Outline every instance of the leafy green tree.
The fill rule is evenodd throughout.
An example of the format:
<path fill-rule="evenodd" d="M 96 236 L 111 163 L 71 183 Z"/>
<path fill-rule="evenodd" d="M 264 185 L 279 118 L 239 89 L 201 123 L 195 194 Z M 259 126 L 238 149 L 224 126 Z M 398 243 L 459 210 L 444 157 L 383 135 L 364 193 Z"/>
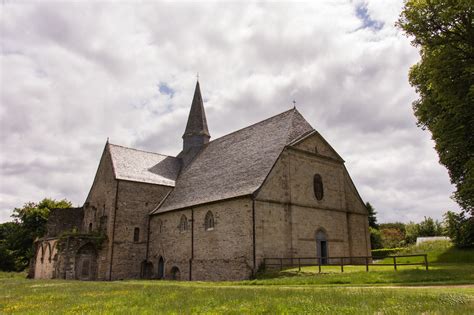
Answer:
<path fill-rule="evenodd" d="M 409 223 L 405 225 L 405 242 L 408 244 L 413 244 L 417 241 L 416 240 L 420 233 L 419 224 L 413 222 L 409 222 Z"/>
<path fill-rule="evenodd" d="M 33 248 L 33 244 L 36 238 L 44 236 L 46 229 L 46 225 L 48 218 L 51 209 L 58 208 L 68 208 L 72 206 L 71 202 L 64 200 L 57 201 L 49 198 L 45 198 L 38 203 L 30 202 L 26 203 L 20 208 L 14 208 L 12 216 L 15 221 L 0 224 L 0 259 L 3 258 L 6 262 L 3 264 L 0 263 L 0 269 L 5 270 L 15 270 L 20 271 L 26 268 L 30 259 L 34 256 Z"/>
<path fill-rule="evenodd" d="M 381 232 L 377 229 L 370 227 L 369 228 L 370 233 L 371 249 L 378 249 L 383 248 L 383 244 Z"/>
<path fill-rule="evenodd" d="M 436 220 L 434 220 L 430 217 L 424 217 L 424 220 L 418 224 L 418 237 L 420 237 L 441 236 L 443 234 L 443 230 L 441 224 L 441 223 Z"/>
<path fill-rule="evenodd" d="M 474 214 L 474 33 L 473 19 L 474 9 L 473 0 L 407 0 L 397 24 L 406 34 L 412 38 L 412 44 L 420 49 L 421 60 L 410 69 L 409 80 L 419 94 L 419 99 L 413 103 L 414 112 L 420 126 L 427 129 L 431 132 L 440 161 L 448 170 L 451 182 L 457 186 L 453 197 L 463 209 Z"/>
<path fill-rule="evenodd" d="M 12 270 L 16 270 L 16 257 L 14 247 L 12 244 L 16 241 L 17 233 L 19 229 L 19 225 L 14 222 L 7 222 L 0 224 L 0 270 L 10 271 Z"/>
<path fill-rule="evenodd" d="M 453 242 L 457 247 L 464 248 L 474 248 L 474 217 L 466 217 L 465 213 L 457 213 L 449 211 L 444 214 L 444 224 L 446 232 L 446 235 L 450 237 Z"/>
<path fill-rule="evenodd" d="M 376 229 L 378 229 L 378 227 L 376 215 L 377 213 L 373 207 L 368 201 L 366 204 L 366 207 L 368 211 L 368 215 L 369 227 Z"/>

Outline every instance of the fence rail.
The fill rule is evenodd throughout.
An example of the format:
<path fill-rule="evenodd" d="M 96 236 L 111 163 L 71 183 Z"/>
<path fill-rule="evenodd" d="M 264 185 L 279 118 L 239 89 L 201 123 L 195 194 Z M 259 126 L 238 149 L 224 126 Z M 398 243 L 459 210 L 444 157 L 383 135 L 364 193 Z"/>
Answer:
<path fill-rule="evenodd" d="M 387 256 L 381 259 L 392 258 L 394 262 L 388 263 L 374 263 L 372 262 L 378 258 L 371 256 L 355 256 L 333 257 L 296 257 L 290 258 L 276 257 L 264 258 L 263 263 L 265 268 L 270 268 L 275 267 L 281 269 L 298 267 L 298 271 L 301 271 L 301 267 L 310 266 L 318 266 L 319 272 L 320 274 L 322 266 L 340 266 L 342 272 L 344 272 L 344 266 L 357 265 L 365 265 L 367 273 L 369 270 L 369 266 L 393 266 L 395 271 L 397 270 L 397 266 L 418 265 L 425 266 L 426 271 L 429 268 L 428 263 L 427 254 L 411 254 L 409 255 L 393 255 Z M 403 258 L 405 257 L 423 257 L 423 261 L 418 263 L 403 263 L 397 262 L 397 258 Z"/>

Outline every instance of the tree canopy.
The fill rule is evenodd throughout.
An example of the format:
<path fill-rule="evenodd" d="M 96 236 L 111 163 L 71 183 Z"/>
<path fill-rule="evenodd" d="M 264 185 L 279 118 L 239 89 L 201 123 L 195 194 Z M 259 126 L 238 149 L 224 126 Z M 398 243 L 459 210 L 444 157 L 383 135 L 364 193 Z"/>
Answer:
<path fill-rule="evenodd" d="M 33 243 L 36 238 L 44 236 L 46 229 L 46 225 L 49 215 L 51 209 L 60 208 L 68 208 L 72 206 L 71 202 L 64 199 L 59 201 L 52 199 L 46 198 L 37 203 L 31 202 L 26 203 L 20 208 L 14 208 L 12 216 L 15 221 L 0 224 L 0 270 L 15 270 L 20 271 L 26 268 L 29 261 L 34 255 L 33 248 Z"/>
<path fill-rule="evenodd" d="M 457 187 L 453 197 L 464 210 L 474 213 L 474 28 L 473 21 L 474 3 L 470 0 L 410 0 L 406 2 L 397 24 L 406 34 L 412 38 L 412 44 L 420 50 L 421 60 L 410 69 L 409 78 L 411 85 L 415 87 L 420 97 L 413 103 L 414 114 L 417 118 L 419 127 L 426 128 L 431 132 L 440 161 L 448 170 L 451 181 Z"/>
<path fill-rule="evenodd" d="M 366 207 L 368 211 L 368 215 L 369 227 L 377 229 L 378 227 L 376 215 L 377 213 L 373 207 L 368 201 L 366 204 Z"/>

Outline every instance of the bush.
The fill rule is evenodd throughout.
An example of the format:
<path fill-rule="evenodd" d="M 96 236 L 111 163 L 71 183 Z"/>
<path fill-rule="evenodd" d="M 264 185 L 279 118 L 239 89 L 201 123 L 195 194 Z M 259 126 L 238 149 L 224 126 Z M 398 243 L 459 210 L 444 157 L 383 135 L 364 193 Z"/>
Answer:
<path fill-rule="evenodd" d="M 383 248 L 382 238 L 381 234 L 379 230 L 375 228 L 369 227 L 370 234 L 371 248 L 372 249 L 378 249 Z"/>
<path fill-rule="evenodd" d="M 393 248 L 400 247 L 405 245 L 405 239 L 404 228 L 403 231 L 398 228 L 393 227 L 388 227 L 386 228 L 381 228 L 381 235 L 382 239 L 383 247 L 388 248 Z"/>
<path fill-rule="evenodd" d="M 372 257 L 379 259 L 381 259 L 391 255 L 393 255 L 404 249 L 405 248 L 383 248 L 381 249 L 375 249 L 371 251 L 372 255 Z"/>

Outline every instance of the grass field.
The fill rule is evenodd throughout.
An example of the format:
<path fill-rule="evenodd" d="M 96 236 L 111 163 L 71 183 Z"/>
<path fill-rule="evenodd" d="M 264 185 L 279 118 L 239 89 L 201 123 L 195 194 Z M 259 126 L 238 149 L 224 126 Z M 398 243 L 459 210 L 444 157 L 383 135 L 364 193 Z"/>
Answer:
<path fill-rule="evenodd" d="M 277 273 L 261 275 L 259 279 L 237 282 L 211 282 L 133 281 L 101 282 L 86 282 L 55 280 L 24 280 L 24 274 L 0 273 L 0 313 L 51 314 L 82 314 L 91 313 L 144 314 L 165 313 L 184 314 L 195 313 L 218 314 L 278 314 L 283 313 L 306 314 L 310 313 L 341 314 L 474 314 L 474 263 L 469 262 L 473 255 L 468 255 L 454 263 L 447 264 L 433 262 L 441 255 L 430 255 L 433 265 L 428 271 L 418 267 L 408 266 L 396 271 L 388 267 L 374 267 L 374 271 L 365 272 L 365 267 L 354 266 L 346 267 L 343 274 L 337 271 L 337 267 L 323 267 L 323 273 L 319 274 L 315 267 L 306 267 L 299 273 L 294 270 L 286 270 Z M 451 284 L 464 284 L 464 286 L 447 286 Z M 420 287 L 420 285 L 432 285 L 429 287 Z M 446 251 L 452 250 L 449 246 Z"/>

